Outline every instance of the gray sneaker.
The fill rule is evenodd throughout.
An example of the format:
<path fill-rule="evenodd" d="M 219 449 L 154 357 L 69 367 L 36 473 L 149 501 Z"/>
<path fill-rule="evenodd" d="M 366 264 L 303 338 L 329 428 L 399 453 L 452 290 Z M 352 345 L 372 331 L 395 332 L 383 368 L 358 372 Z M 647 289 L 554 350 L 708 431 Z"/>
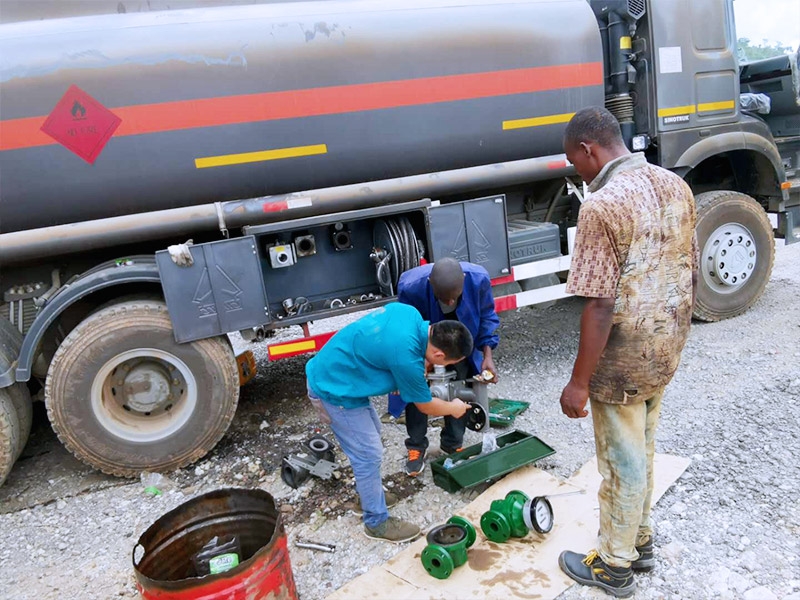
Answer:
<path fill-rule="evenodd" d="M 397 505 L 399 501 L 399 499 L 394 493 L 390 492 L 385 492 L 385 500 L 387 508 L 391 508 Z M 360 497 L 358 502 L 353 504 L 348 507 L 351 512 L 358 516 L 363 515 L 363 510 L 361 506 Z"/>
<path fill-rule="evenodd" d="M 413 524 L 407 522 L 395 517 L 390 516 L 387 520 L 375 527 L 371 528 L 365 525 L 364 528 L 365 535 L 369 538 L 387 541 L 394 543 L 402 543 L 416 539 L 420 534 L 420 528 Z"/>

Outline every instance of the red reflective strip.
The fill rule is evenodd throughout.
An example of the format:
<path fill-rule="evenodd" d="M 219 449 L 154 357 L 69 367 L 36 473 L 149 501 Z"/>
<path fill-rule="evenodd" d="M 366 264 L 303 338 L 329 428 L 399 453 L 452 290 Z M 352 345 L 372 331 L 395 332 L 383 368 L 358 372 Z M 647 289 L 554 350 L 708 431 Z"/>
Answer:
<path fill-rule="evenodd" d="M 190 100 L 131 106 L 109 107 L 122 121 L 114 137 L 245 123 L 421 105 L 599 85 L 603 83 L 603 67 L 601 62 L 518 69 L 306 89 Z M 54 144 L 53 140 L 38 130 L 47 116 L 0 121 L 0 151 Z"/>
<path fill-rule="evenodd" d="M 287 201 L 279 201 L 277 202 L 267 202 L 262 205 L 262 209 L 264 213 L 274 212 L 278 212 L 283 211 L 288 209 L 288 205 Z"/>
<path fill-rule="evenodd" d="M 504 284 L 511 283 L 515 281 L 514 276 L 512 271 L 512 274 L 506 276 L 493 279 L 490 282 L 492 286 Z"/>
<path fill-rule="evenodd" d="M 332 338 L 336 331 L 303 338 L 294 339 L 289 342 L 283 342 L 268 346 L 268 360 L 273 361 L 299 355 L 318 351 Z M 273 355 L 270 351 L 270 349 L 304 342 L 313 340 L 314 344 L 313 348 L 292 351 Z"/>
<path fill-rule="evenodd" d="M 510 295 L 508 296 L 503 296 L 495 299 L 495 308 L 496 312 L 500 312 L 517 308 L 517 299 L 516 295 Z"/>

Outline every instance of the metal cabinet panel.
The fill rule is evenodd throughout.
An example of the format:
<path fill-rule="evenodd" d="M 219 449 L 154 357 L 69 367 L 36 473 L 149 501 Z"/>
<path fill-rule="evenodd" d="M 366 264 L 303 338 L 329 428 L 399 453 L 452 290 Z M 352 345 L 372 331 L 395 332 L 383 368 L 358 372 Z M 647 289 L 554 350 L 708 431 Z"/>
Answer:
<path fill-rule="evenodd" d="M 265 308 L 268 304 L 253 235 L 240 238 L 190 246 L 193 264 L 187 267 L 179 267 L 172 260 L 168 251 L 156 252 L 156 259 L 177 342 L 184 342 L 211 337 L 267 323 L 270 319 Z"/>
<path fill-rule="evenodd" d="M 510 264 L 504 196 L 500 195 L 444 205 L 430 209 L 431 255 L 434 261 L 442 257 L 449 256 L 460 261 L 467 261 L 484 267 L 492 278 L 510 274 Z"/>

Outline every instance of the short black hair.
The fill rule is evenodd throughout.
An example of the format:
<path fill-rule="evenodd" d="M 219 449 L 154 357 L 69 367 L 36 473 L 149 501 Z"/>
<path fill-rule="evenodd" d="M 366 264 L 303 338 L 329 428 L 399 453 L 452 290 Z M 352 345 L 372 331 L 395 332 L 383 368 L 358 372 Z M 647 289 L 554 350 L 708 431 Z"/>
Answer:
<path fill-rule="evenodd" d="M 445 356 L 448 360 L 461 359 L 470 356 L 473 350 L 473 339 L 469 330 L 460 322 L 453 320 L 444 320 L 432 325 L 430 339 L 430 343 L 438 349 L 444 352 Z"/>
<path fill-rule="evenodd" d="M 449 257 L 444 257 L 435 261 L 430 273 L 429 280 L 437 299 L 442 299 L 446 300 L 453 299 L 463 291 L 463 284 L 465 276 L 461 264 L 453 258 Z M 443 299 L 440 295 L 445 296 Z"/>
<path fill-rule="evenodd" d="M 571 118 L 564 132 L 564 145 L 575 147 L 582 143 L 595 143 L 604 148 L 612 148 L 624 144 L 619 123 L 612 113 L 603 107 L 589 107 L 580 110 Z"/>

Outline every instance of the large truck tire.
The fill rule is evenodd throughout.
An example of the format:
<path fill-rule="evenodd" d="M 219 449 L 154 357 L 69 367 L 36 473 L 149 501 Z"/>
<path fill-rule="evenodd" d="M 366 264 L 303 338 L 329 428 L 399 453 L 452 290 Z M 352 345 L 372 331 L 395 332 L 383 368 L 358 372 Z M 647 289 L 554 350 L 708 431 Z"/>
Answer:
<path fill-rule="evenodd" d="M 22 383 L 18 383 L 3 389 L 10 397 L 13 406 L 18 418 L 20 435 L 18 437 L 15 459 L 20 456 L 27 442 L 31 429 L 33 413 L 33 409 L 32 402 L 29 390 L 26 384 Z"/>
<path fill-rule="evenodd" d="M 704 321 L 717 321 L 742 314 L 754 304 L 762 294 L 769 280 L 774 262 L 774 241 L 771 223 L 762 207 L 751 197 L 741 193 L 729 191 L 716 191 L 698 194 L 696 198 L 697 214 L 696 229 L 700 254 L 700 259 L 694 318 Z"/>
<path fill-rule="evenodd" d="M 166 306 L 163 302 L 144 300 L 115 304 L 89 316 L 73 330 L 61 344 L 52 361 L 46 382 L 45 398 L 49 419 L 60 440 L 78 459 L 112 476 L 135 477 L 142 471 L 164 472 L 185 466 L 199 459 L 214 447 L 226 431 L 235 413 L 239 394 L 237 365 L 230 345 L 224 336 L 180 344 L 175 341 Z"/>
<path fill-rule="evenodd" d="M 17 450 L 21 443 L 21 430 L 18 415 L 8 388 L 0 389 L 0 486 L 4 483 L 13 466 L 18 454 Z"/>

